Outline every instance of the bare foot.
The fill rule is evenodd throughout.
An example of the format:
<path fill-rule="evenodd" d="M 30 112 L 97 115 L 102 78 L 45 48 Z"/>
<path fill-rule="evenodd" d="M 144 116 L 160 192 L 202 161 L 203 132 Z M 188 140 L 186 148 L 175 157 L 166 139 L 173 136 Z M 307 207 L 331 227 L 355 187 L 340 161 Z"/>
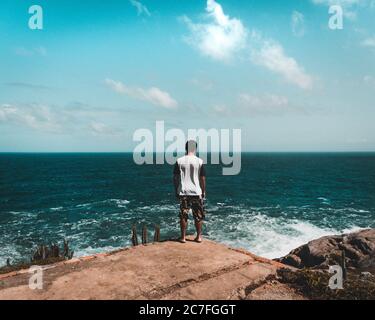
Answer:
<path fill-rule="evenodd" d="M 202 242 L 202 237 L 201 236 L 197 236 L 194 240 L 195 242 L 200 243 Z"/>

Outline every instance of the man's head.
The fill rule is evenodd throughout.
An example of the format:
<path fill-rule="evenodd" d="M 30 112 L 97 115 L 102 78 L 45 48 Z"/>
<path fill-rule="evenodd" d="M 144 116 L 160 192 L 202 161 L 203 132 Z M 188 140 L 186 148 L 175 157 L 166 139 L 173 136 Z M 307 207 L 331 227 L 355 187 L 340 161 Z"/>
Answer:
<path fill-rule="evenodd" d="M 185 145 L 185 149 L 187 154 L 192 153 L 196 153 L 197 149 L 197 142 L 193 140 L 188 140 L 190 141 L 187 141 Z"/>

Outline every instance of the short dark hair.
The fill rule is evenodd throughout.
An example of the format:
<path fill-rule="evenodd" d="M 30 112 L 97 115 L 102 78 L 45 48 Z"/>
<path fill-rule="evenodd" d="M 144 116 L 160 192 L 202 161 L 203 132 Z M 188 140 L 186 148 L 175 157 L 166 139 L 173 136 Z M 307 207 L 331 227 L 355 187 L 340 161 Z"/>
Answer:
<path fill-rule="evenodd" d="M 185 145 L 185 149 L 187 153 L 196 151 L 198 146 L 197 142 L 193 140 L 188 140 L 190 141 L 187 141 Z"/>

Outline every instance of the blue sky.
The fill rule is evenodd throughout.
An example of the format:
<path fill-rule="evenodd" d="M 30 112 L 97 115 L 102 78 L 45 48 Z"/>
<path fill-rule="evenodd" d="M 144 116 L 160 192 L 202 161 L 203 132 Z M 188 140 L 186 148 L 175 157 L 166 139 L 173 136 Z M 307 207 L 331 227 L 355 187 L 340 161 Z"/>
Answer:
<path fill-rule="evenodd" d="M 243 151 L 375 151 L 375 0 L 290 0 L 286 1 L 194 0 L 140 0 L 75 1 L 71 0 L 6 0 L 1 2 L 0 19 L 0 152 L 37 151 L 132 151 L 135 145 L 132 139 L 133 131 L 139 128 L 154 129 L 156 120 L 164 120 L 167 128 L 217 128 L 242 129 Z M 328 9 L 331 4 L 341 4 L 344 14 L 344 29 L 330 30 Z M 32 30 L 28 28 L 29 6 L 37 4 L 43 8 L 43 30 Z"/>

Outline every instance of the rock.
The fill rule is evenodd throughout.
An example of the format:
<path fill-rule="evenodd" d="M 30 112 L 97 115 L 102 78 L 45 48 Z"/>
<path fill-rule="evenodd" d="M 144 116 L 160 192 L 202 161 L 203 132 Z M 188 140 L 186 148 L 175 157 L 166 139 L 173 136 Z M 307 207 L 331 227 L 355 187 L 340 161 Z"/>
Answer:
<path fill-rule="evenodd" d="M 275 260 L 284 264 L 299 268 L 308 268 L 325 269 L 330 265 L 337 264 L 341 264 L 342 251 L 345 251 L 345 260 L 347 268 L 371 269 L 375 268 L 375 229 L 367 229 L 352 233 L 340 235 L 328 236 L 313 240 L 302 246 L 293 250 L 287 256 Z"/>
<path fill-rule="evenodd" d="M 287 256 L 286 255 L 284 263 L 292 266 L 297 268 L 301 268 L 302 266 L 302 261 L 300 257 L 294 254 L 291 254 Z"/>
<path fill-rule="evenodd" d="M 308 300 L 304 296 L 295 289 L 291 287 L 286 284 L 281 283 L 277 281 L 270 281 L 256 288 L 249 293 L 245 298 L 245 300 Z"/>
<path fill-rule="evenodd" d="M 342 243 L 338 243 L 340 244 L 338 245 L 340 250 L 344 250 L 345 252 L 346 257 L 347 257 L 353 260 L 359 261 L 362 257 L 363 253 L 359 251 L 354 248 L 349 244 Z"/>
<path fill-rule="evenodd" d="M 358 265 L 360 269 L 373 270 L 375 273 L 375 251 L 373 252 L 367 256 L 363 258 L 359 261 Z"/>
<path fill-rule="evenodd" d="M 368 279 L 374 279 L 374 276 L 369 272 L 361 272 L 360 277 L 367 280 Z"/>

